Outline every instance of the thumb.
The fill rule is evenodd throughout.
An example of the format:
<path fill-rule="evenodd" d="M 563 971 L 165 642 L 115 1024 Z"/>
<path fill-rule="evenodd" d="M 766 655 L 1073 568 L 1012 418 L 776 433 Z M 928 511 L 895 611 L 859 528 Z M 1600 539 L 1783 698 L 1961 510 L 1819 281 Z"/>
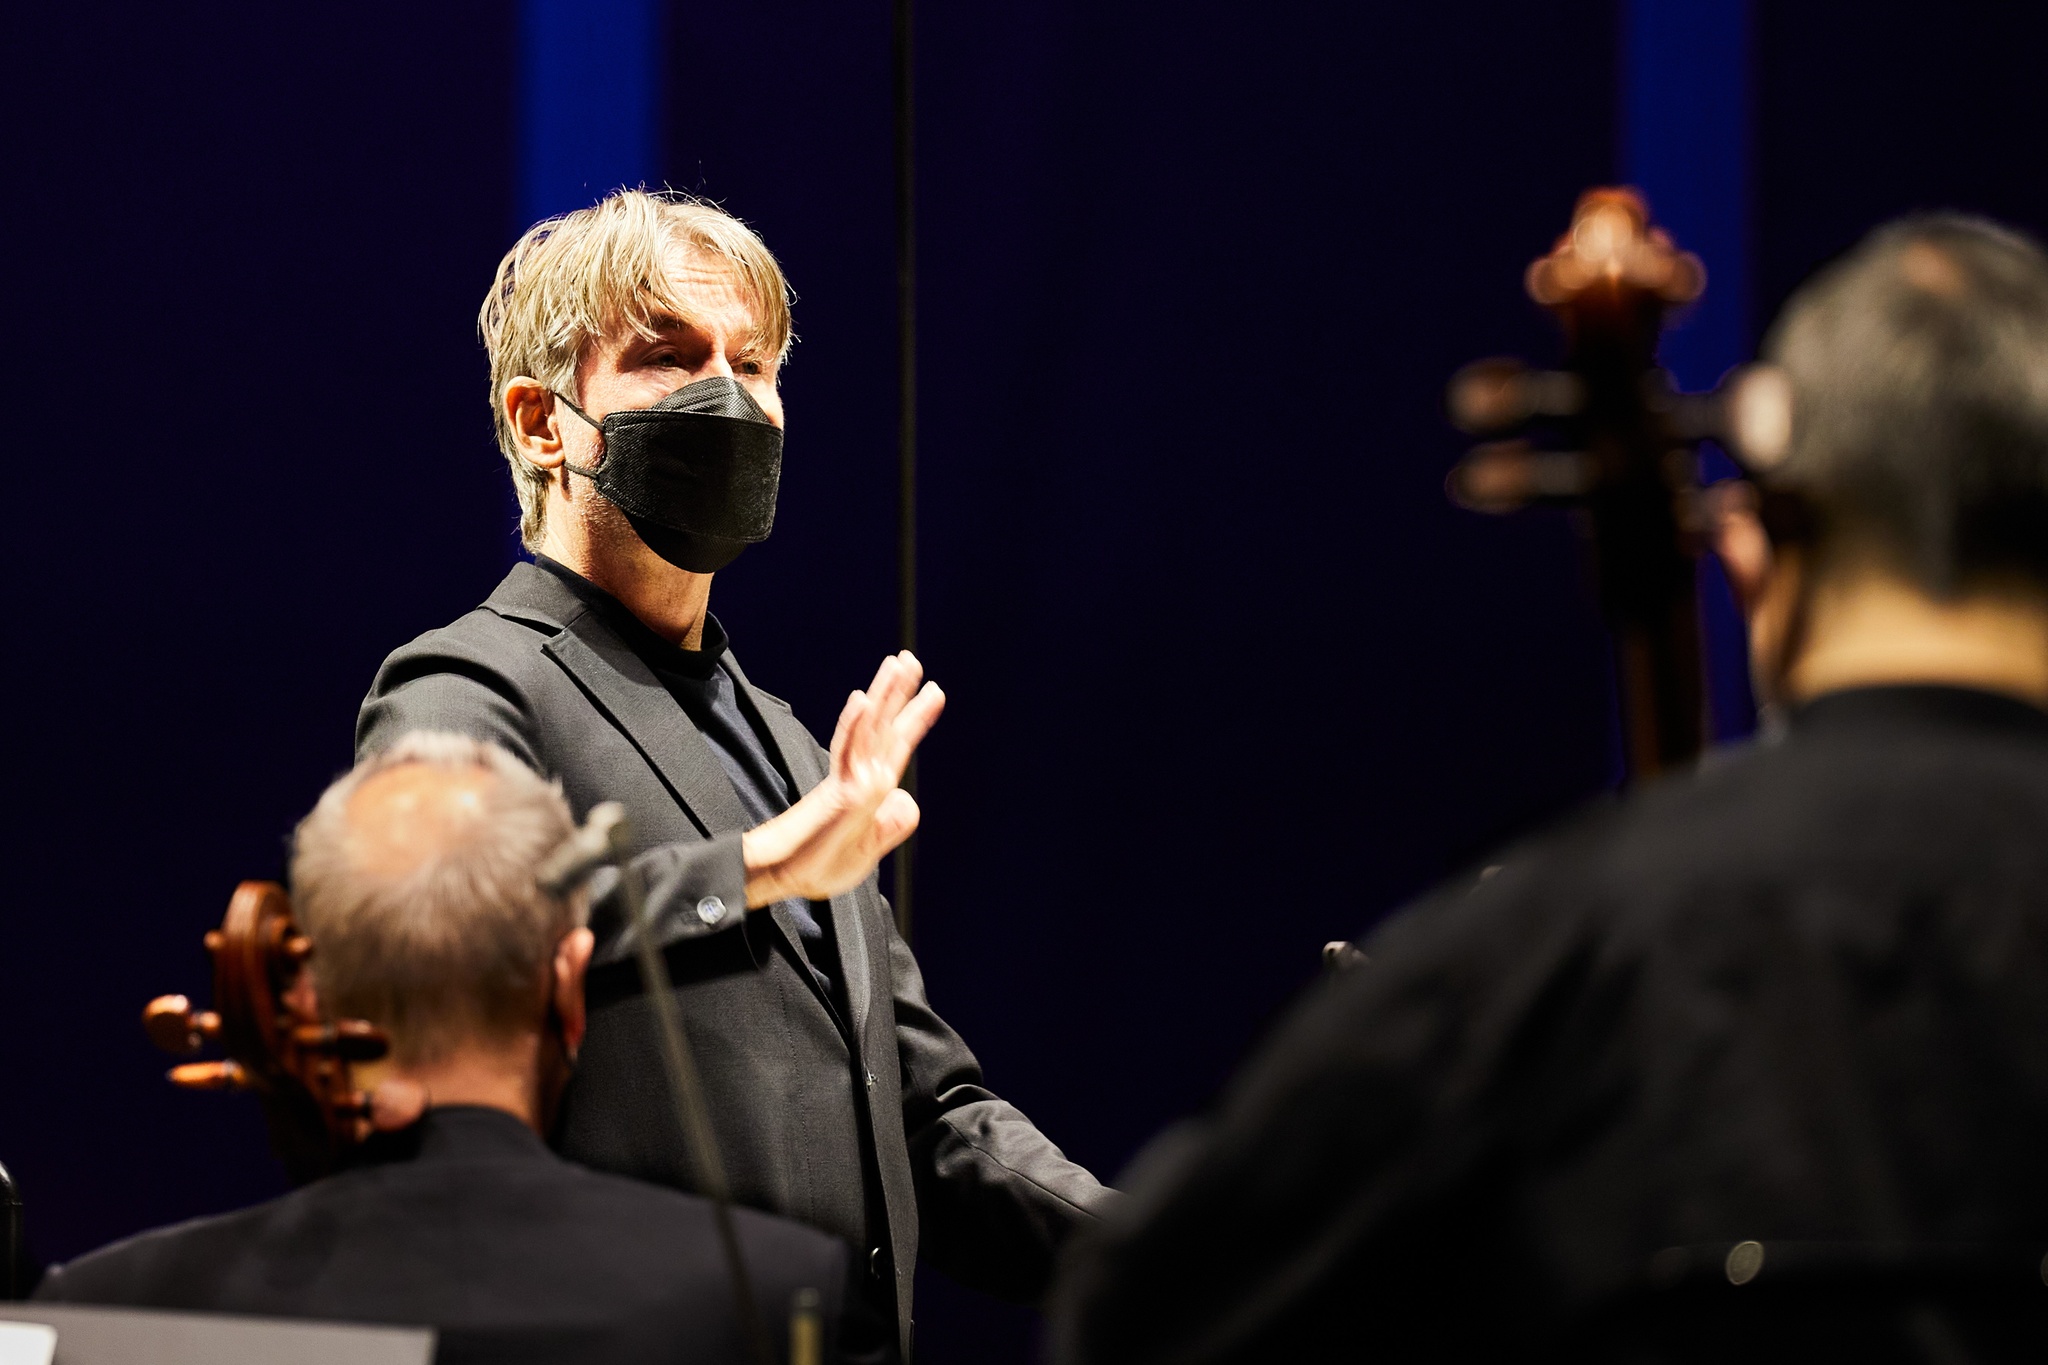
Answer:
<path fill-rule="evenodd" d="M 891 790 L 878 807 L 873 822 L 875 854 L 878 858 L 896 848 L 917 829 L 921 818 L 921 812 L 915 798 L 901 788 Z"/>

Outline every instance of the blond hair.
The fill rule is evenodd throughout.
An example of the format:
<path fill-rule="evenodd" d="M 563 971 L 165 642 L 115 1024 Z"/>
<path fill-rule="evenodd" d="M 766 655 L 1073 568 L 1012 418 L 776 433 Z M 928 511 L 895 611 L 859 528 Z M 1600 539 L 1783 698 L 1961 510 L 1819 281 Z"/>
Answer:
<path fill-rule="evenodd" d="M 529 549 L 538 548 L 545 526 L 546 492 L 553 474 L 523 459 L 503 407 L 504 387 L 522 374 L 567 394 L 586 349 L 594 339 L 628 328 L 652 339 L 658 317 L 689 318 L 670 286 L 665 255 L 676 246 L 720 257 L 730 264 L 757 323 L 751 347 L 764 361 L 784 358 L 791 341 L 790 291 L 775 257 L 746 225 L 714 204 L 672 192 L 619 189 L 594 206 L 541 221 L 527 230 L 502 260 L 479 314 L 479 330 L 490 357 L 490 398 L 499 446 L 509 465 L 521 509 L 521 537 Z"/>
<path fill-rule="evenodd" d="M 549 895 L 536 883 L 539 864 L 574 832 L 574 821 L 557 784 L 546 782 L 498 746 L 454 734 L 413 731 L 332 783 L 295 833 L 291 872 L 295 913 L 315 946 L 313 968 L 323 1004 L 334 1016 L 366 1019 L 391 1033 L 395 1057 L 408 1064 L 432 1063 L 466 1042 L 508 1040 L 536 1026 L 549 967 L 559 941 L 587 917 L 587 899 L 580 891 L 565 899 Z M 428 847 L 397 847 L 391 823 L 360 819 L 351 802 L 366 781 L 412 764 L 456 775 L 487 774 L 473 807 L 453 798 L 425 818 L 437 826 Z"/>

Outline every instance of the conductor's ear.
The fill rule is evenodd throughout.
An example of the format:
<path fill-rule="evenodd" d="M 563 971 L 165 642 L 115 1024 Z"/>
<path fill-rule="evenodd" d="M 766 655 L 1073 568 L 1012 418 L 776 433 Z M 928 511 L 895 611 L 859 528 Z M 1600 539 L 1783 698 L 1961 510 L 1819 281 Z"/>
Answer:
<path fill-rule="evenodd" d="M 553 390 L 526 376 L 517 376 L 506 383 L 501 400 L 506 421 L 521 454 L 531 465 L 549 469 L 559 466 L 565 459 Z"/>
<path fill-rule="evenodd" d="M 572 1060 L 580 1048 L 587 1026 L 585 982 L 594 950 L 594 934 L 586 927 L 579 927 L 563 937 L 557 946 L 552 966 L 553 1003 L 560 1022 L 564 1047 Z"/>

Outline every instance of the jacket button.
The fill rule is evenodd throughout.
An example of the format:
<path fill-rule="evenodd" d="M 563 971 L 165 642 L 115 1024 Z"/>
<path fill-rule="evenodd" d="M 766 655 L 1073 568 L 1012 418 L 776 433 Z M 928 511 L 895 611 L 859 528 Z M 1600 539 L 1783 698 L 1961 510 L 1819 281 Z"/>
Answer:
<path fill-rule="evenodd" d="M 865 1082 L 867 1087 L 871 1089 L 877 1085 L 877 1076 L 871 1071 L 865 1072 Z"/>
<path fill-rule="evenodd" d="M 702 898 L 696 905 L 696 912 L 702 922 L 707 925 L 716 925 L 723 920 L 727 912 L 727 907 L 720 897 L 713 895 Z"/>
<path fill-rule="evenodd" d="M 869 1260 L 869 1273 L 872 1278 L 880 1279 L 883 1273 L 882 1258 L 882 1250 L 879 1246 L 871 1249 Z"/>

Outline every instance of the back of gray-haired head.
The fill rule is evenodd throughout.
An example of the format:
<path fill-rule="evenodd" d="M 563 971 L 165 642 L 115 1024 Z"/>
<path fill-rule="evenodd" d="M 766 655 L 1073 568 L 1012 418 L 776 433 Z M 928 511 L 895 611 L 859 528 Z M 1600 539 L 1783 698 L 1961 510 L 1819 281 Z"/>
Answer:
<path fill-rule="evenodd" d="M 454 734 L 414 732 L 363 762 L 330 786 L 296 832 L 292 868 L 293 897 L 300 922 L 314 943 L 314 970 L 325 1007 L 334 1015 L 364 1018 L 391 1031 L 396 1056 L 407 1062 L 431 1061 L 463 1042 L 506 1040 L 534 1026 L 543 1012 L 549 964 L 560 939 L 581 921 L 583 898 L 557 899 L 537 885 L 536 869 L 574 831 L 573 819 L 560 791 L 496 746 Z"/>
<path fill-rule="evenodd" d="M 2021 583 L 2048 590 L 2048 257 L 2032 239 L 1988 221 L 1955 213 L 1908 217 L 1880 228 L 1795 293 L 1767 341 L 1766 354 L 1790 374 L 1793 398 L 1792 445 L 1773 481 L 1806 495 L 1817 513 L 1822 556 L 1869 558 L 1939 597 L 1974 588 Z"/>

